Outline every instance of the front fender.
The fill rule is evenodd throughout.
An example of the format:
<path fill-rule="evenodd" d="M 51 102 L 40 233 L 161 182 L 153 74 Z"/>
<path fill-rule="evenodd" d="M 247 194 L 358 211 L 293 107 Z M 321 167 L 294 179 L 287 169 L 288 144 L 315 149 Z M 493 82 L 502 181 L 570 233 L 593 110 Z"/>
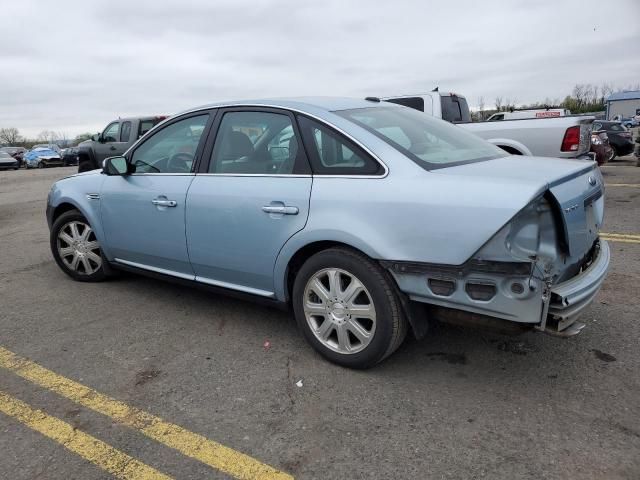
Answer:
<path fill-rule="evenodd" d="M 94 231 L 103 253 L 110 261 L 114 258 L 109 254 L 102 226 L 100 212 L 100 195 L 102 184 L 104 180 L 104 175 L 83 175 L 61 180 L 53 185 L 49 195 L 47 208 L 53 211 L 58 207 L 64 204 L 72 205 L 75 208 L 86 218 Z M 72 186 L 72 188 L 60 188 L 61 183 L 66 183 L 66 186 Z M 70 182 L 72 182 L 78 185 L 74 185 Z"/>

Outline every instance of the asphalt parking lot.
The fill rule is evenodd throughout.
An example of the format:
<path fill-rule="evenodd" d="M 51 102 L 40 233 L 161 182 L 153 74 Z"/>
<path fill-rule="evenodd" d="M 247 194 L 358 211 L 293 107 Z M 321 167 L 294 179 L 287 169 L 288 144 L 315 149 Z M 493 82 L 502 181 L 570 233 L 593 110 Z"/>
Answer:
<path fill-rule="evenodd" d="M 532 333 L 517 337 L 437 325 L 423 341 L 408 340 L 392 358 L 370 371 L 350 371 L 324 362 L 305 342 L 288 313 L 142 277 L 127 276 L 102 284 L 75 283 L 61 272 L 51 258 L 44 209 L 51 182 L 74 171 L 75 167 L 0 173 L 0 479 L 102 479 L 138 472 L 137 478 L 280 478 L 321 479 L 421 478 L 640 479 L 640 299 L 640 168 L 629 158 L 603 167 L 607 187 L 605 232 L 612 238 L 612 267 L 604 287 L 584 318 L 587 326 L 579 336 L 566 340 Z"/>

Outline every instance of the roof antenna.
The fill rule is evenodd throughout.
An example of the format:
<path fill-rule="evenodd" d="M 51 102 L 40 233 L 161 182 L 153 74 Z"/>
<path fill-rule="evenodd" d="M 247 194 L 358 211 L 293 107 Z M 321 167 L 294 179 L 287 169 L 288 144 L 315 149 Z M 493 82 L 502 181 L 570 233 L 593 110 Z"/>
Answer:
<path fill-rule="evenodd" d="M 438 92 L 439 90 L 439 86 L 437 86 L 431 91 L 434 92 Z"/>

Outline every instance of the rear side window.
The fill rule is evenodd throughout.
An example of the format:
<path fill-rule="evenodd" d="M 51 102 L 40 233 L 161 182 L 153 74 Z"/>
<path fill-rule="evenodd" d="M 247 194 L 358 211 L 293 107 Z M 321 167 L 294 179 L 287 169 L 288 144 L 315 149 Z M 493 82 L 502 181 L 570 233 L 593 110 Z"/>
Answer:
<path fill-rule="evenodd" d="M 470 115 L 466 99 L 453 95 L 448 96 L 441 96 L 442 115 L 442 119 L 454 123 L 470 122 Z"/>
<path fill-rule="evenodd" d="M 614 123 L 609 126 L 609 130 L 614 131 L 626 131 L 627 129 L 623 125 Z"/>
<path fill-rule="evenodd" d="M 128 142 L 130 138 L 131 130 L 131 123 L 130 121 L 126 121 L 122 123 L 120 137 L 120 141 L 123 142 Z"/>
<path fill-rule="evenodd" d="M 405 106 L 424 112 L 425 108 L 424 99 L 420 97 L 407 97 L 403 98 L 390 99 L 386 101 L 397 104 Z"/>
<path fill-rule="evenodd" d="M 381 165 L 353 143 L 342 135 L 313 120 L 299 115 L 298 119 L 304 142 L 310 157 L 313 173 L 321 175 L 377 175 L 383 172 Z"/>

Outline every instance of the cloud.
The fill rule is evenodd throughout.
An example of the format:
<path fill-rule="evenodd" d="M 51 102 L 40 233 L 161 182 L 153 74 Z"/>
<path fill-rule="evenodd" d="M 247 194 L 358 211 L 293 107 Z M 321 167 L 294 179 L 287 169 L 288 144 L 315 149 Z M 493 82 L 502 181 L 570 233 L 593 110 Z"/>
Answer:
<path fill-rule="evenodd" d="M 635 51 L 640 39 L 637 21 L 640 5 L 636 0 L 622 0 L 613 4 L 582 0 L 533 2 L 504 0 L 487 2 L 463 1 L 434 4 L 420 0 L 400 0 L 393 2 L 349 1 L 302 2 L 290 0 L 216 1 L 197 0 L 164 1 L 42 2 L 23 0 L 5 5 L 3 28 L 0 32 L 0 127 L 14 126 L 31 137 L 43 129 L 67 132 L 71 136 L 83 131 L 96 131 L 116 116 L 171 113 L 216 100 L 279 96 L 324 95 L 357 96 L 414 93 L 432 89 L 435 85 L 466 95 L 473 106 L 481 95 L 489 106 L 497 95 L 523 102 L 564 97 L 575 83 L 612 83 L 623 87 L 640 81 L 640 55 Z"/>

